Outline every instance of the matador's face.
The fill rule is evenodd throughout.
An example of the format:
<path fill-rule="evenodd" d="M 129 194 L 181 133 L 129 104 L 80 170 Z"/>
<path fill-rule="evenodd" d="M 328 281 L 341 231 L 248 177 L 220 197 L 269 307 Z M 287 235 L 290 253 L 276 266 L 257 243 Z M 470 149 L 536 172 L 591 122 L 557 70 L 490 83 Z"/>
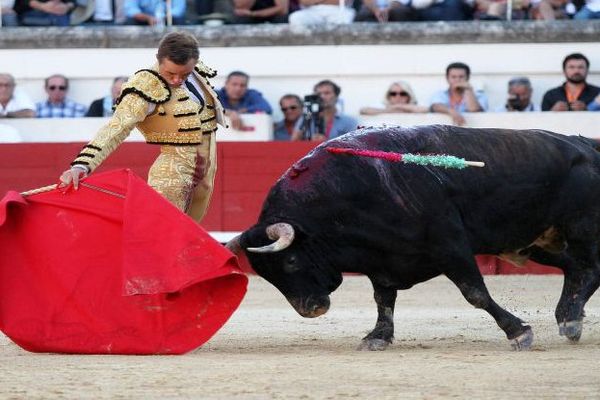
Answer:
<path fill-rule="evenodd" d="M 197 62 L 198 61 L 194 59 L 190 59 L 186 64 L 182 65 L 177 64 L 173 62 L 168 58 L 165 58 L 159 61 L 159 75 L 164 78 L 171 87 L 178 87 L 182 85 L 191 73 L 192 73 Z"/>

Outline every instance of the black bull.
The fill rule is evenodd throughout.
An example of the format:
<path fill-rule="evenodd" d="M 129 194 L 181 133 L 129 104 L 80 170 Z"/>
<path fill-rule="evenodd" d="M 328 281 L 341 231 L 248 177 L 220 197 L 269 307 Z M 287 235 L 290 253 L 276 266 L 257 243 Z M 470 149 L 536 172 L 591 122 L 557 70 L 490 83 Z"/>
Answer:
<path fill-rule="evenodd" d="M 227 245 L 236 252 L 244 249 L 252 266 L 258 274 L 276 286 L 302 317 L 317 317 L 329 309 L 329 294 L 341 284 L 343 271 L 362 273 L 372 281 L 378 312 L 375 328 L 362 340 L 361 348 L 384 350 L 394 337 L 393 315 L 397 292 L 442 274 L 454 282 L 469 303 L 488 312 L 492 316 L 516 349 L 529 348 L 533 339 L 531 328 L 496 303 L 490 296 L 474 258 L 474 254 L 494 254 L 519 262 L 529 259 L 559 268 L 564 272 L 564 286 L 555 314 L 560 334 L 574 341 L 580 338 L 585 304 L 600 284 L 599 253 L 598 245 L 600 225 L 600 156 L 592 140 L 576 136 L 566 136 L 538 130 L 471 129 L 447 126 L 428 126 L 413 128 L 388 127 L 362 129 L 322 144 L 290 168 L 271 189 L 257 223 Z M 485 168 L 450 169 L 398 163 L 367 157 L 329 153 L 326 147 L 341 147 L 402 153 L 447 154 L 485 162 Z"/>

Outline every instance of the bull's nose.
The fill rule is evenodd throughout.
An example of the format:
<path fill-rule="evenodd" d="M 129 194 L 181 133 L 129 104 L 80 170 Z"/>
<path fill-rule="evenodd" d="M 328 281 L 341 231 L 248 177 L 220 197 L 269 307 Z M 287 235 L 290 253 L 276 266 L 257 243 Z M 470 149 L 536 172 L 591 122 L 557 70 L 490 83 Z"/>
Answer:
<path fill-rule="evenodd" d="M 330 306 L 330 301 L 328 296 L 323 296 L 318 298 L 310 297 L 303 299 L 296 298 L 292 299 L 288 299 L 289 302 L 300 315 L 307 318 L 314 318 L 324 314 L 327 312 Z"/>

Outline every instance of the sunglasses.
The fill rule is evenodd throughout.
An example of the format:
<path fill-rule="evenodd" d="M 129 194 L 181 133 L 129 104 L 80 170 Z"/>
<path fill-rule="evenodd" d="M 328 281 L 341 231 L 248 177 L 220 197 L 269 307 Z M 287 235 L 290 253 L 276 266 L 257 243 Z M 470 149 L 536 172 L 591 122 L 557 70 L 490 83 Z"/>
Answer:
<path fill-rule="evenodd" d="M 299 108 L 298 106 L 290 106 L 288 107 L 281 107 L 281 111 L 284 112 L 288 111 L 289 110 L 295 110 Z"/>
<path fill-rule="evenodd" d="M 52 91 L 57 90 L 64 91 L 68 88 L 65 86 L 57 86 L 51 85 L 53 86 L 48 86 L 48 89 Z"/>
<path fill-rule="evenodd" d="M 396 96 L 400 96 L 409 97 L 409 95 L 408 93 L 404 91 L 398 92 L 393 91 L 389 91 L 388 94 L 388 96 L 392 97 Z"/>

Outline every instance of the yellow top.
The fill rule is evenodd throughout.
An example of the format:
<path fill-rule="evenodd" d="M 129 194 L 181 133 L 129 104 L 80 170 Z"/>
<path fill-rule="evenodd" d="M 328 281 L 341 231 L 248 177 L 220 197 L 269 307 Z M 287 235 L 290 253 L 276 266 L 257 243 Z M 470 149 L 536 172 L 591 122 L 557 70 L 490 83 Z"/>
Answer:
<path fill-rule="evenodd" d="M 126 138 L 136 125 L 143 134 L 147 142 L 152 144 L 197 145 L 202 143 L 202 135 L 216 132 L 217 123 L 223 124 L 223 109 L 207 78 L 216 75 L 211 69 L 199 62 L 194 71 L 194 75 L 200 84 L 204 97 L 204 104 L 199 104 L 189 98 L 188 93 L 181 87 L 171 88 L 163 78 L 154 70 L 142 70 L 133 75 L 123 86 L 114 114 L 108 123 L 100 129 L 95 138 L 83 148 L 71 165 L 85 165 L 91 172 L 98 167 Z M 151 103 L 155 109 L 148 115 Z"/>

